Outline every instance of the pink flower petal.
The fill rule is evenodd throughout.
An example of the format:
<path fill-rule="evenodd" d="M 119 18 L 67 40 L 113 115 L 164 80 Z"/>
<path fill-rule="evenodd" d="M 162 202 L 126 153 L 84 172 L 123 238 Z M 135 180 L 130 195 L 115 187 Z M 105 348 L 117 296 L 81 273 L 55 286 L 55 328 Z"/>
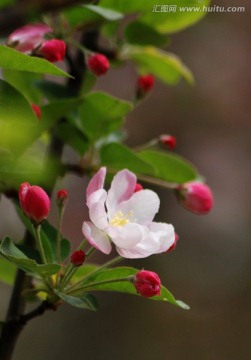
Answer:
<path fill-rule="evenodd" d="M 108 254 L 111 252 L 112 248 L 110 241 L 107 235 L 96 227 L 90 222 L 84 222 L 82 227 L 82 231 L 84 235 L 91 245 L 102 252 L 106 254 Z"/>
<path fill-rule="evenodd" d="M 104 230 L 108 225 L 107 214 L 105 209 L 104 202 L 100 202 L 102 201 L 95 203 L 94 205 L 90 207 L 89 213 L 91 221 L 93 222 L 96 227 L 102 230 Z"/>
<path fill-rule="evenodd" d="M 89 198 L 92 193 L 103 188 L 106 174 L 106 168 L 104 167 L 102 167 L 93 177 L 89 183 L 87 187 L 86 192 L 87 204 Z"/>
<path fill-rule="evenodd" d="M 159 198 L 156 193 L 150 190 L 141 190 L 141 191 L 134 193 L 130 199 L 120 204 L 119 205 L 117 210 L 122 212 L 124 215 L 132 213 L 131 218 L 130 217 L 131 222 L 137 223 L 143 225 L 149 225 L 152 221 L 155 215 L 159 209 L 160 202 Z"/>
<path fill-rule="evenodd" d="M 141 225 L 130 223 L 124 226 L 120 227 L 116 226 L 110 226 L 105 230 L 106 232 L 109 236 L 116 246 L 122 247 L 126 249 L 128 249 L 135 245 L 141 241 L 143 237 L 143 233 Z"/>
<path fill-rule="evenodd" d="M 129 199 L 133 195 L 135 188 L 137 180 L 135 175 L 131 172 L 126 169 L 117 173 L 114 177 L 112 182 L 111 187 L 108 192 L 107 202 L 106 202 L 108 213 L 108 217 L 113 216 L 113 215 L 116 211 L 118 204 Z"/>
<path fill-rule="evenodd" d="M 159 243 L 159 247 L 158 251 L 155 252 L 157 253 L 161 253 L 166 251 L 172 246 L 175 241 L 175 234 L 174 227 L 170 224 L 154 222 L 150 224 L 149 228 L 154 234 Z"/>
<path fill-rule="evenodd" d="M 16 47 L 15 48 L 15 49 L 21 52 L 27 53 L 32 51 L 33 50 L 42 43 L 44 39 L 44 35 L 47 33 L 52 32 L 52 29 L 47 25 L 42 23 L 38 23 L 36 24 L 29 24 L 19 28 L 9 35 L 7 42 L 7 45 Z"/>

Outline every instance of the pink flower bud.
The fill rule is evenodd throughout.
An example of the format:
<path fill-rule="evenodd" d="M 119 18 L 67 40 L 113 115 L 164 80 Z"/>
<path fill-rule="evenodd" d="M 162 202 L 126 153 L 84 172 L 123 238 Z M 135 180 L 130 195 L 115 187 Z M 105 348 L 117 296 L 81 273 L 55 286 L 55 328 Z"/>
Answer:
<path fill-rule="evenodd" d="M 102 54 L 96 53 L 88 58 L 87 61 L 87 65 L 88 69 L 92 72 L 97 76 L 100 76 L 106 74 L 110 66 L 110 65 L 109 61 L 106 56 Z"/>
<path fill-rule="evenodd" d="M 40 224 L 43 220 L 47 218 L 50 208 L 50 200 L 47 194 L 41 187 L 37 186 L 32 186 L 26 182 L 20 185 L 19 190 L 19 198 L 21 207 L 24 212 L 30 219 L 38 224 Z"/>
<path fill-rule="evenodd" d="M 161 291 L 161 281 L 158 275 L 154 272 L 145 270 L 140 270 L 135 276 L 134 281 L 134 285 L 136 289 L 139 294 L 145 297 L 150 297 L 158 295 L 160 295 Z"/>
<path fill-rule="evenodd" d="M 73 252 L 71 256 L 71 263 L 76 266 L 80 266 L 84 263 L 85 259 L 85 255 L 86 256 L 84 251 L 80 250 Z"/>
<path fill-rule="evenodd" d="M 174 149 L 176 145 L 176 138 L 170 135 L 169 135 L 164 134 L 159 137 L 159 142 L 164 145 L 168 146 L 170 149 Z"/>
<path fill-rule="evenodd" d="M 37 118 L 40 119 L 42 114 L 41 108 L 37 105 L 35 104 L 31 104 L 31 106 Z"/>
<path fill-rule="evenodd" d="M 170 252 L 174 250 L 176 248 L 178 240 L 179 240 L 179 237 L 177 233 L 175 233 L 175 240 L 171 247 L 165 252 Z"/>
<path fill-rule="evenodd" d="M 143 186 L 139 183 L 136 183 L 134 191 L 134 193 L 139 191 L 143 190 Z"/>
<path fill-rule="evenodd" d="M 63 207 L 66 203 L 68 199 L 68 191 L 64 189 L 62 189 L 57 192 L 57 202 L 58 206 Z"/>
<path fill-rule="evenodd" d="M 38 51 L 38 54 L 41 55 L 47 60 L 51 62 L 55 62 L 64 60 L 65 55 L 66 51 L 66 45 L 64 41 L 56 39 L 51 39 L 53 40 L 44 41 Z"/>
<path fill-rule="evenodd" d="M 180 202 L 186 209 L 191 211 L 197 214 L 207 214 L 211 209 L 213 205 L 213 196 L 210 188 L 206 185 L 202 183 L 198 182 L 190 182 L 185 184 L 178 187 L 176 191 L 177 197 Z"/>
<path fill-rule="evenodd" d="M 137 82 L 137 95 L 139 98 L 143 97 L 150 92 L 153 88 L 155 80 L 154 76 L 150 74 L 146 75 L 142 75 L 138 77 Z"/>
<path fill-rule="evenodd" d="M 50 32 L 52 32 L 52 29 L 48 26 L 44 24 L 40 23 L 36 24 L 29 24 L 19 28 L 9 35 L 9 36 L 6 43 L 7 45 L 13 47 L 17 50 L 21 52 L 28 53 L 30 53 L 42 43 L 44 38 L 44 35 Z"/>

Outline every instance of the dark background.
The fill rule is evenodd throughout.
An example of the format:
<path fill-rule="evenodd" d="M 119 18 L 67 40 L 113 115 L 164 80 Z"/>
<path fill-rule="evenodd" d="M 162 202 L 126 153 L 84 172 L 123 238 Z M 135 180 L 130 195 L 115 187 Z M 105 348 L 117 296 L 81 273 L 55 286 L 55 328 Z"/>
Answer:
<path fill-rule="evenodd" d="M 99 360 L 108 359 L 131 360 L 165 359 L 176 360 L 190 359 L 197 360 L 251 360 L 250 332 L 251 328 L 251 255 L 250 221 L 251 215 L 250 188 L 251 181 L 250 146 L 251 79 L 250 64 L 250 3 L 246 0 L 217 2 L 222 6 L 246 6 L 245 13 L 210 14 L 197 25 L 173 36 L 169 50 L 177 53 L 192 70 L 197 81 L 193 88 L 183 82 L 176 87 L 167 87 L 158 82 L 151 96 L 128 117 L 126 124 L 128 135 L 127 143 L 133 147 L 163 133 L 171 133 L 177 137 L 177 152 L 191 160 L 206 178 L 214 193 L 215 203 L 213 211 L 208 216 L 197 216 L 181 208 L 170 191 L 156 188 L 161 200 L 161 209 L 157 220 L 173 223 L 180 238 L 177 248 L 174 252 L 141 260 L 125 261 L 124 264 L 140 267 L 158 272 L 163 281 L 176 297 L 190 304 L 192 310 L 186 311 L 168 304 L 155 302 L 136 297 L 110 293 L 99 294 L 100 310 L 95 313 L 62 306 L 57 313 L 49 312 L 29 324 L 22 334 L 13 360 L 37 360 L 72 359 Z M 87 180 L 71 176 L 57 185 L 69 188 L 70 200 L 66 213 L 64 230 L 66 235 L 74 239 L 76 243 L 80 241 L 82 221 L 87 218 L 84 195 Z M 129 64 L 122 69 L 113 70 L 97 82 L 97 88 L 126 99 L 133 97 L 136 72 Z M 1 236 L 8 233 L 18 240 L 22 229 L 19 221 L 13 214 L 12 205 L 3 197 L 1 203 Z M 4 316 L 10 287 L 1 285 L 0 314 Z M 95 260 L 102 262 L 107 259 L 100 254 Z M 51 221 L 56 222 L 56 215 L 52 214 Z"/>

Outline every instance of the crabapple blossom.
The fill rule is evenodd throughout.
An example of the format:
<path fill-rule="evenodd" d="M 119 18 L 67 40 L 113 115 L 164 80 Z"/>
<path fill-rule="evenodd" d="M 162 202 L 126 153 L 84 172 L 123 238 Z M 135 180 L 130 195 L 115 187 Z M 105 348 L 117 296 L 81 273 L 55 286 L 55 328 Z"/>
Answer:
<path fill-rule="evenodd" d="M 102 167 L 91 180 L 86 190 L 87 204 L 89 211 L 90 221 L 84 221 L 82 229 L 84 235 L 91 245 L 106 254 L 110 253 L 112 248 L 111 241 L 114 243 L 118 252 L 122 257 L 129 258 L 143 258 L 155 254 L 167 251 L 173 244 L 175 240 L 174 226 L 164 223 L 153 222 L 153 218 L 159 209 L 160 201 L 158 195 L 151 190 L 145 189 L 135 192 L 135 188 L 137 181 L 136 176 L 131 172 L 126 169 L 119 172 L 114 176 L 111 186 L 107 193 L 103 187 L 106 173 L 106 168 Z"/>
<path fill-rule="evenodd" d="M 109 61 L 106 56 L 102 54 L 97 53 L 95 54 L 94 54 L 87 59 L 87 66 L 89 70 L 97 76 L 101 76 L 105 74 L 109 69 L 110 65 Z"/>
<path fill-rule="evenodd" d="M 29 54 L 30 53 L 34 50 L 40 45 L 41 45 L 44 40 L 44 35 L 53 31 L 52 30 L 48 25 L 42 23 L 39 23 L 35 24 L 29 24 L 24 26 L 17 29 L 9 35 L 9 36 L 6 43 L 7 45 L 12 47 L 21 52 Z"/>
<path fill-rule="evenodd" d="M 38 54 L 43 56 L 45 59 L 51 62 L 55 62 L 64 60 L 65 55 L 66 51 L 66 45 L 64 41 L 62 40 L 56 39 L 52 39 L 43 42 L 38 50 Z"/>

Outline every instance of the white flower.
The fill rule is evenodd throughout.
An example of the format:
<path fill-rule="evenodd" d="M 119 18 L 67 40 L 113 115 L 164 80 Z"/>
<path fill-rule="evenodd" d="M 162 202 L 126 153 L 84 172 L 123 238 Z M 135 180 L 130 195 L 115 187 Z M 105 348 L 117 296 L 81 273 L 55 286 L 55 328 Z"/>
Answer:
<path fill-rule="evenodd" d="M 119 172 L 114 176 L 111 187 L 107 193 L 103 188 L 106 172 L 106 168 L 102 167 L 91 180 L 86 190 L 87 200 L 87 205 L 89 209 L 90 221 L 83 223 L 82 231 L 84 235 L 91 245 L 106 254 L 110 253 L 112 248 L 111 241 L 114 243 L 118 252 L 122 257 L 129 258 L 141 258 L 167 251 L 173 244 L 175 240 L 175 234 L 173 226 L 169 224 L 153 222 L 153 218 L 159 209 L 160 201 L 156 193 L 150 190 L 142 190 L 134 192 L 137 180 L 135 175 L 126 169 Z"/>

